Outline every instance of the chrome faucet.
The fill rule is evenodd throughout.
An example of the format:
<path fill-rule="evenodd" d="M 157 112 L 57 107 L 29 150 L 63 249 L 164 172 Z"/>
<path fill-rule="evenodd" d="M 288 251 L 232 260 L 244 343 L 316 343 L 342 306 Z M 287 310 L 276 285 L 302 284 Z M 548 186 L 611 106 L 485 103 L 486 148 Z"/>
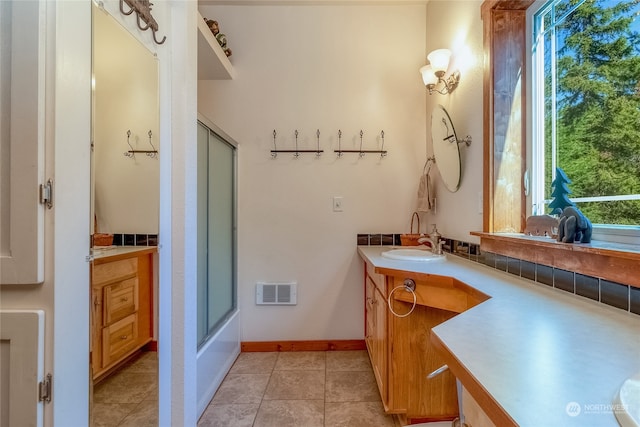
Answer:
<path fill-rule="evenodd" d="M 444 242 L 440 233 L 437 231 L 436 224 L 432 224 L 433 228 L 431 234 L 423 234 L 417 241 L 418 244 L 421 245 L 427 242 L 431 248 L 432 253 L 436 255 L 442 255 L 443 253 L 442 246 Z"/>
<path fill-rule="evenodd" d="M 441 238 L 442 238 L 441 234 L 437 231 L 436 224 L 432 224 L 433 228 L 433 229 L 430 235 L 429 234 L 432 252 L 433 253 L 437 255 L 441 255 L 443 254 L 442 247 L 443 242 Z"/>

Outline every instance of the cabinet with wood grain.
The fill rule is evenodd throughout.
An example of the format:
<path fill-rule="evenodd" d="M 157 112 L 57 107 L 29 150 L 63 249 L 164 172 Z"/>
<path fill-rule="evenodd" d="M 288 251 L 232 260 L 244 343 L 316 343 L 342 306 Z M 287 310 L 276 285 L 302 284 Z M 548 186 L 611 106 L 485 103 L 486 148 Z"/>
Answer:
<path fill-rule="evenodd" d="M 441 420 L 451 420 L 458 416 L 458 409 L 455 378 L 448 370 L 432 378 L 427 378 L 428 374 L 441 367 L 445 362 L 431 343 L 430 334 L 432 328 L 487 299 L 488 297 L 454 278 L 427 274 L 391 270 L 379 272 L 370 264 L 365 261 L 365 340 L 386 414 L 399 414 L 402 421 L 406 423 Z M 404 283 L 408 278 L 415 283 L 415 308 L 413 295 L 404 289 Z"/>
<path fill-rule="evenodd" d="M 138 350 L 153 341 L 153 255 L 155 248 L 100 257 L 93 260 L 91 268 L 91 363 L 93 380 L 99 380 Z"/>

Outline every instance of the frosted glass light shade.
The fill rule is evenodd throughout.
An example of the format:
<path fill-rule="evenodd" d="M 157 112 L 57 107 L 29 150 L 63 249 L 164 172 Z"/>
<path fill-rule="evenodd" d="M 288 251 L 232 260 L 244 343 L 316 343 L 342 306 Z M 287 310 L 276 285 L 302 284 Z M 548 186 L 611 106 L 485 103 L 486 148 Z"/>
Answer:
<path fill-rule="evenodd" d="M 429 60 L 434 73 L 437 75 L 440 73 L 443 74 L 447 71 L 451 54 L 451 51 L 447 49 L 437 49 L 428 54 L 427 58 Z"/>
<path fill-rule="evenodd" d="M 426 65 L 422 67 L 421 66 L 420 71 L 425 86 L 430 85 L 435 85 L 437 82 L 437 78 L 434 73 L 431 65 Z"/>

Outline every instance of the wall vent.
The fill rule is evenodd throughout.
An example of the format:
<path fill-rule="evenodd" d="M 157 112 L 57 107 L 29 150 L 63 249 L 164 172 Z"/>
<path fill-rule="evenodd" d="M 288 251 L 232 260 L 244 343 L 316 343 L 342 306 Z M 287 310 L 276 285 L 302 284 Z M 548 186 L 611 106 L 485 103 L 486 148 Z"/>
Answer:
<path fill-rule="evenodd" d="M 293 282 L 283 283 L 274 283 L 258 282 L 256 288 L 256 305 L 297 305 L 297 283 Z"/>

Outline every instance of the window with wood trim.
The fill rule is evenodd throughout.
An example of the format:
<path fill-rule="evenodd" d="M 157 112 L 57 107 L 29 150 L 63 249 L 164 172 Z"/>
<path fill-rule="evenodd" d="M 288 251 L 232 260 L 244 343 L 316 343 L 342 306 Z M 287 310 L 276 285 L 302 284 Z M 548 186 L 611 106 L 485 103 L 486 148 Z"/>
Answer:
<path fill-rule="evenodd" d="M 554 178 L 556 167 L 561 167 L 572 181 L 570 198 L 594 224 L 640 225 L 640 42 L 640 4 L 635 0 L 551 0 L 533 14 L 532 79 L 533 94 L 532 183 L 532 203 L 535 214 L 549 213 L 548 205 L 551 200 L 551 182 Z"/>

